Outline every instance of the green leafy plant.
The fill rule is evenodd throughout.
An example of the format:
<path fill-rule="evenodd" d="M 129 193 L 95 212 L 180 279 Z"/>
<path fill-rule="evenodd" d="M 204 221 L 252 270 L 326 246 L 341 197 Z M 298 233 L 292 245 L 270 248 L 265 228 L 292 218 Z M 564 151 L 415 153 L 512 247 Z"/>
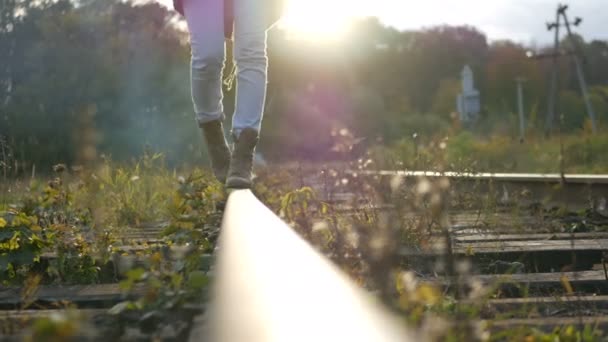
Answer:
<path fill-rule="evenodd" d="M 217 209 L 227 199 L 221 185 L 212 179 L 208 173 L 196 172 L 186 178 L 180 178 L 178 189 L 174 191 L 167 208 L 170 218 L 169 223 L 162 234 L 165 240 L 171 243 L 183 244 L 188 243 L 200 246 L 204 249 L 210 248 L 209 242 L 213 242 L 219 234 L 219 228 L 222 214 Z"/>
<path fill-rule="evenodd" d="M 23 279 L 39 260 L 44 247 L 48 246 L 48 242 L 41 227 L 38 224 L 36 217 L 28 216 L 24 213 L 10 212 L 0 216 L 0 273 L 3 284 L 18 282 Z"/>

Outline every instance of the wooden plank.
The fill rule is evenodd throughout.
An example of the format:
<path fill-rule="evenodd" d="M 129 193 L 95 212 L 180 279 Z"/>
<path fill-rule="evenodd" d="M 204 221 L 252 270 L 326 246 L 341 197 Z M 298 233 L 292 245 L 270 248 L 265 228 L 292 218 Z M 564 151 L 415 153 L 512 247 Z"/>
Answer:
<path fill-rule="evenodd" d="M 514 233 L 523 232 L 538 233 L 540 229 L 554 229 L 569 226 L 568 224 L 562 222 L 558 219 L 553 219 L 534 217 L 529 215 L 521 216 L 523 214 L 511 214 L 491 215 L 483 215 L 479 217 L 463 216 L 452 216 L 449 218 L 450 226 L 450 231 L 456 234 L 466 234 L 468 230 L 472 232 L 477 231 L 492 233 Z"/>
<path fill-rule="evenodd" d="M 573 304 L 586 303 L 592 305 L 600 303 L 604 304 L 608 304 L 608 295 L 586 295 L 578 296 L 575 295 L 571 296 L 561 296 L 539 297 L 515 298 L 508 298 L 492 299 L 487 301 L 487 305 L 498 306 L 520 305 L 531 304 Z M 469 304 L 473 304 L 470 301 Z"/>
<path fill-rule="evenodd" d="M 513 253 L 546 252 L 583 251 L 603 251 L 608 250 L 608 239 L 599 239 L 597 240 L 544 240 L 522 241 L 499 241 L 481 242 L 463 243 L 457 242 L 452 245 L 452 253 L 462 255 L 492 254 Z M 435 241 L 423 247 L 421 250 L 414 250 L 410 248 L 403 248 L 400 253 L 403 256 L 427 256 L 442 255 L 446 253 L 446 249 L 445 244 L 440 241 Z"/>
<path fill-rule="evenodd" d="M 555 296 L 539 297 L 509 298 L 491 299 L 486 301 L 474 300 L 464 300 L 459 302 L 465 305 L 469 305 L 482 308 L 482 315 L 485 317 L 492 317 L 496 315 L 507 315 L 510 317 L 531 317 L 531 314 L 541 315 L 550 311 L 554 314 L 563 311 L 570 314 L 579 310 L 588 312 L 608 310 L 608 296 L 604 295 L 583 295 L 577 296 L 573 295 L 571 296 Z"/>
<path fill-rule="evenodd" d="M 42 309 L 44 310 L 0 310 L 0 324 L 5 321 L 12 320 L 16 320 L 21 322 L 25 322 L 44 317 L 47 317 L 54 314 L 60 314 L 75 313 L 78 317 L 82 317 L 84 319 L 107 313 L 109 309 L 56 309 L 48 310 Z"/>
<path fill-rule="evenodd" d="M 548 223 L 544 224 L 534 225 L 526 225 L 520 226 L 515 224 L 509 225 L 503 224 L 497 225 L 484 224 L 476 226 L 471 226 L 468 228 L 460 228 L 452 226 L 449 230 L 452 236 L 455 238 L 459 236 L 476 236 L 474 235 L 482 236 L 486 235 L 490 236 L 494 235 L 513 235 L 536 234 L 570 234 L 568 233 L 562 233 L 572 225 Z M 587 233 L 591 234 L 596 233 L 593 229 Z M 597 233 L 601 233 L 603 232 L 598 230 Z"/>
<path fill-rule="evenodd" d="M 391 204 L 373 205 L 366 204 L 354 206 L 350 204 L 338 204 L 331 207 L 334 211 L 342 213 L 358 212 L 367 211 L 385 211 L 394 210 L 395 206 Z"/>
<path fill-rule="evenodd" d="M 146 252 L 145 255 L 149 255 L 154 252 L 161 251 L 170 255 L 184 255 L 194 251 L 197 247 L 193 245 L 188 246 L 175 244 L 170 246 L 164 242 L 160 241 L 159 242 L 155 242 L 132 245 L 119 245 L 113 247 L 113 254 L 119 254 L 118 258 L 123 257 L 120 254 L 126 254 L 126 257 L 137 257 L 136 253 Z M 57 258 L 57 253 L 49 251 L 41 254 L 41 259 L 53 259 Z M 111 259 L 110 262 L 115 261 Z"/>
<path fill-rule="evenodd" d="M 575 291 L 577 286 L 589 285 L 608 288 L 608 282 L 603 270 L 599 271 L 558 272 L 552 273 L 533 273 L 511 274 L 488 274 L 460 276 L 457 280 L 465 286 L 478 281 L 484 285 L 492 285 L 501 284 L 508 285 L 512 284 L 527 285 L 537 288 L 544 288 L 551 289 L 556 287 L 563 288 L 563 279 L 567 279 L 569 283 L 573 286 Z M 437 284 L 442 286 L 446 286 L 455 283 L 452 281 L 448 281 L 447 277 L 439 276 L 424 279 L 421 281 Z"/>
<path fill-rule="evenodd" d="M 494 241 L 522 241 L 545 240 L 545 241 L 552 240 L 568 240 L 573 239 L 577 240 L 588 239 L 608 239 L 608 233 L 600 232 L 588 232 L 584 233 L 576 233 L 572 234 L 568 233 L 552 233 L 528 234 L 524 233 L 518 234 L 472 234 L 462 235 L 454 234 L 454 241 L 461 243 L 487 242 Z"/>
<path fill-rule="evenodd" d="M 129 294 L 120 289 L 118 284 L 100 284 L 98 285 L 44 286 L 38 287 L 34 295 L 32 295 L 30 301 L 51 303 L 65 301 L 76 303 L 83 302 L 115 302 L 124 300 L 142 295 L 145 289 L 143 286 L 136 286 Z M 21 305 L 25 300 L 22 296 L 23 288 L 0 288 L 0 305 L 6 306 L 9 305 Z"/>
<path fill-rule="evenodd" d="M 536 217 L 523 213 L 512 213 L 508 214 L 491 216 L 485 215 L 480 217 L 460 216 L 450 216 L 450 229 L 455 233 L 466 231 L 466 229 L 480 229 L 490 231 L 519 231 L 523 232 L 528 231 L 534 232 L 541 228 L 554 228 L 571 227 L 572 224 L 583 223 L 587 225 L 600 227 L 608 224 L 608 218 L 591 218 L 584 216 L 569 216 L 567 215 L 555 217 Z"/>
<path fill-rule="evenodd" d="M 115 238 L 115 239 L 119 241 L 126 240 L 151 240 L 160 239 L 162 232 L 163 231 L 160 231 L 156 232 L 131 232 L 119 234 L 113 237 Z"/>
<path fill-rule="evenodd" d="M 545 220 L 527 219 L 512 215 L 494 219 L 488 219 L 480 218 L 479 220 L 471 219 L 469 221 L 457 220 L 450 220 L 451 223 L 449 227 L 451 232 L 456 233 L 466 234 L 468 230 L 476 230 L 489 233 L 508 233 L 512 234 L 522 232 L 539 233 L 543 233 L 542 229 L 550 229 L 555 230 L 571 226 L 562 222 Z"/>
<path fill-rule="evenodd" d="M 608 315 L 603 315 L 601 316 L 591 316 L 569 317 L 532 318 L 517 318 L 501 320 L 489 321 L 486 324 L 493 330 L 499 329 L 503 330 L 517 328 L 515 329 L 530 328 L 549 329 L 551 330 L 556 327 L 570 326 L 583 327 L 586 325 L 602 327 L 606 327 L 608 324 Z"/>
<path fill-rule="evenodd" d="M 572 284 L 597 282 L 601 282 L 608 285 L 608 280 L 607 280 L 603 270 L 601 271 L 587 271 L 573 272 L 551 273 L 537 273 L 493 275 L 474 275 L 469 278 L 481 281 L 488 284 L 492 283 L 505 282 L 528 284 L 536 284 L 561 283 L 564 277 Z"/>
<path fill-rule="evenodd" d="M 504 241 L 467 243 L 456 243 L 454 247 L 454 251 L 459 254 L 474 253 L 501 253 L 524 252 L 555 251 L 589 251 L 594 250 L 603 251 L 608 249 L 608 239 L 596 240 L 547 240 L 525 241 Z"/>

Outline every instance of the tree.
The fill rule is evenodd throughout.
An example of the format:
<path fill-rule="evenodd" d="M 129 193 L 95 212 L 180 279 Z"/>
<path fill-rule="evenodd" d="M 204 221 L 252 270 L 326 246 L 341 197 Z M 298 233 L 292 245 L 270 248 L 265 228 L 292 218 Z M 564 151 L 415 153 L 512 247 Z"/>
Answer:
<path fill-rule="evenodd" d="M 490 112 L 517 113 L 516 82 L 516 78 L 524 78 L 526 82 L 523 87 L 524 91 L 525 105 L 524 112 L 528 113 L 538 100 L 544 94 L 545 82 L 543 73 L 537 61 L 527 57 L 528 49 L 518 44 L 508 41 L 499 41 L 491 44 L 488 55 L 488 59 L 485 68 L 485 86 L 482 90 L 486 106 L 490 108 Z"/>

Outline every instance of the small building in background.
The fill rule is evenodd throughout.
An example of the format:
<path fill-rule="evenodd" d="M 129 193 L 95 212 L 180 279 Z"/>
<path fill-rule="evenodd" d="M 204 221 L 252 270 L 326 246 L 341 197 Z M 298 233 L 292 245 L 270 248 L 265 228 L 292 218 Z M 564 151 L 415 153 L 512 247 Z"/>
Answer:
<path fill-rule="evenodd" d="M 470 124 L 476 122 L 479 117 L 481 107 L 480 104 L 480 93 L 474 86 L 474 78 L 473 72 L 469 66 L 465 65 L 461 74 L 462 80 L 462 93 L 458 95 L 457 102 L 457 107 L 460 117 L 460 121 L 465 124 Z"/>

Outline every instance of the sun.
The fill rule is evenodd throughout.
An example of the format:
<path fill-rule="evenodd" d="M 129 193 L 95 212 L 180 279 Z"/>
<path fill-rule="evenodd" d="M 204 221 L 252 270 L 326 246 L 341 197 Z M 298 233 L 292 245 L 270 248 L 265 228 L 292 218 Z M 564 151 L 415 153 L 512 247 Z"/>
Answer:
<path fill-rule="evenodd" d="M 280 26 L 288 32 L 291 37 L 303 38 L 313 40 L 333 40 L 338 39 L 346 33 L 349 25 L 352 20 L 357 14 L 361 1 L 357 0 L 287 0 L 287 5 Z"/>
<path fill-rule="evenodd" d="M 374 0 L 371 4 L 369 0 L 284 0 L 286 4 L 281 21 L 277 25 L 288 32 L 288 37 L 318 41 L 340 39 L 347 31 L 354 18 L 358 17 L 373 16 L 378 16 L 377 10 L 387 8 L 386 4 L 401 0 Z M 155 0 L 170 8 L 172 7 L 172 0 Z"/>

